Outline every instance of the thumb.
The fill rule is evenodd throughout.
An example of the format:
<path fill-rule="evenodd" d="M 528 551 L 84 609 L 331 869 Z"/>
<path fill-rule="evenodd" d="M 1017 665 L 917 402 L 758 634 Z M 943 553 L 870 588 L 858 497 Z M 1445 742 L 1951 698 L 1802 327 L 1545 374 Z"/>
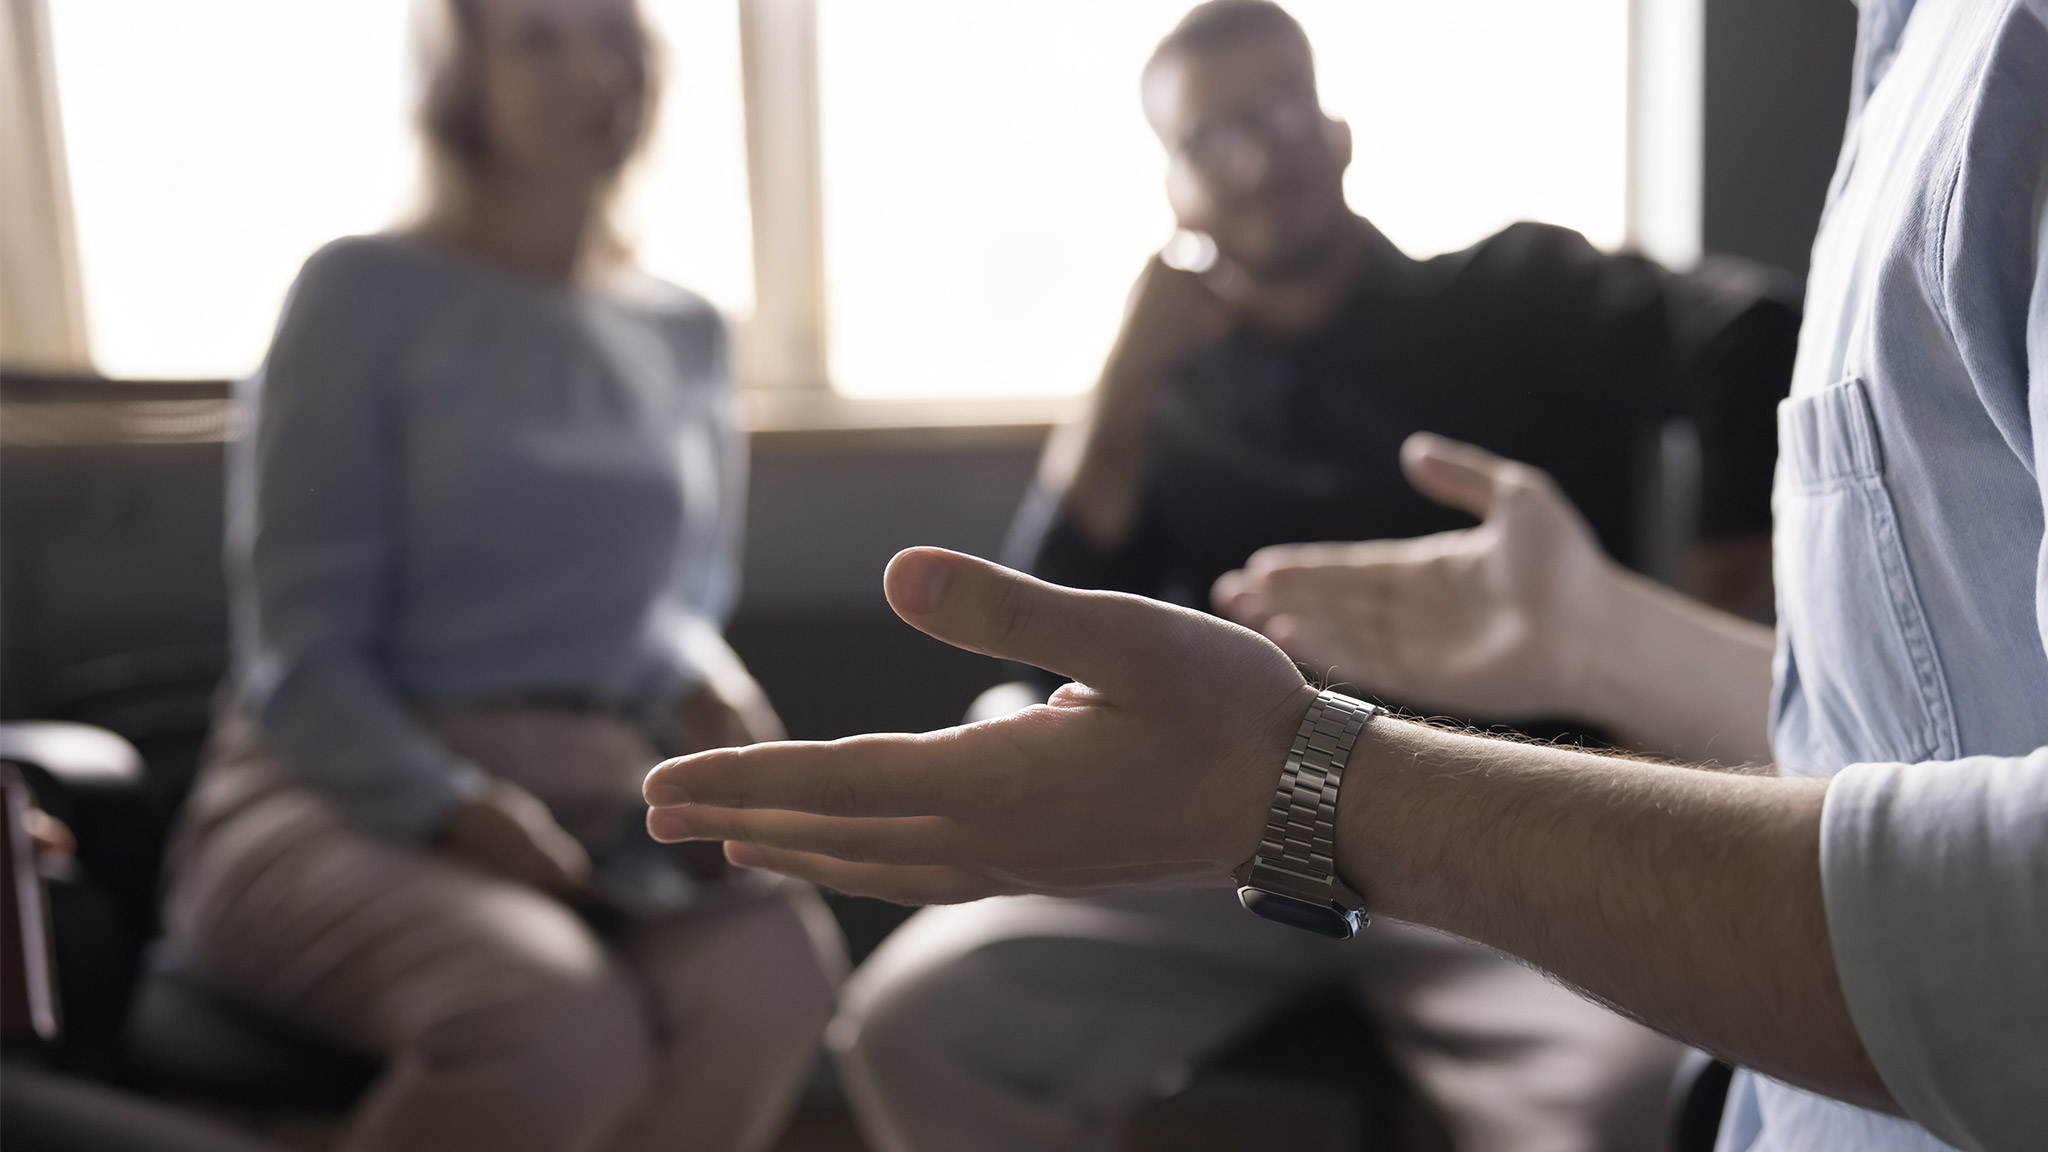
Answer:
<path fill-rule="evenodd" d="M 920 547 L 899 552 L 888 565 L 884 580 L 886 597 L 899 616 L 919 630 L 957 647 L 1038 667 L 1111 692 L 1139 683 L 1159 625 L 1178 610 L 1126 594 L 1074 590 L 1049 583 L 975 557 L 936 548 Z"/>
<path fill-rule="evenodd" d="M 1418 432 L 1409 436 L 1400 449 L 1401 467 L 1413 486 L 1432 501 L 1468 512 L 1484 520 L 1492 510 L 1496 494 L 1515 463 L 1473 445 L 1426 432 Z"/>

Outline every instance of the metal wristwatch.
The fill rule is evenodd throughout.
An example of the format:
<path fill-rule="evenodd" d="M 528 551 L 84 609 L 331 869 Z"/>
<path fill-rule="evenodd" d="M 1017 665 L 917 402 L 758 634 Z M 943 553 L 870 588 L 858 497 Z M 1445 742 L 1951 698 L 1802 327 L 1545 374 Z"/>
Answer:
<path fill-rule="evenodd" d="M 1338 876 L 1334 859 L 1338 793 L 1349 758 L 1361 729 L 1379 707 L 1326 689 L 1318 695 L 1303 718 L 1282 769 L 1259 850 L 1234 873 L 1243 907 L 1264 918 L 1338 939 L 1350 939 L 1369 922 L 1361 900 Z"/>

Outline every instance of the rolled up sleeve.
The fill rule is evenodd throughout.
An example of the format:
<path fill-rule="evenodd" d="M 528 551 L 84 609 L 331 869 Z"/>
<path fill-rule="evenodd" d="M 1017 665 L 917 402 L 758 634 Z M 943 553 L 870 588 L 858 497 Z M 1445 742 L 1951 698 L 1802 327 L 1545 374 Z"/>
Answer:
<path fill-rule="evenodd" d="M 1832 947 L 1851 1015 L 1874 1065 L 1906 1113 L 1942 1139 L 1970 1152 L 2040 1147 L 2048 1128 L 2048 747 L 2021 758 L 1978 757 L 1939 763 L 1857 765 L 1842 771 L 1832 782 L 1823 814 L 1821 866 Z"/>

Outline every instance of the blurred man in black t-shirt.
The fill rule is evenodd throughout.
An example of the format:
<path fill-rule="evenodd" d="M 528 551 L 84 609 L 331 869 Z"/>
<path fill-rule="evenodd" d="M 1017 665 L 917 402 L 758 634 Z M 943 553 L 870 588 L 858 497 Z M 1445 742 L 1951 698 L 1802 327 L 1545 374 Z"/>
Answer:
<path fill-rule="evenodd" d="M 1223 0 L 1195 9 L 1161 45 L 1144 72 L 1144 107 L 1172 158 L 1167 193 L 1183 228 L 1212 238 L 1215 263 L 1198 274 L 1152 260 L 1139 278 L 1086 420 L 1057 437 L 1014 535 L 1011 561 L 1057 583 L 1137 592 L 1207 608 L 1213 580 L 1270 543 L 1411 537 L 1471 523 L 1415 493 L 1400 475 L 1398 446 L 1426 428 L 1550 470 L 1615 556 L 1641 559 L 1648 448 L 1668 420 L 1688 416 L 1698 430 L 1702 462 L 1693 589 L 1739 611 L 1766 608 L 1775 405 L 1788 386 L 1799 314 L 1785 277 L 1731 262 L 1679 276 L 1637 257 L 1602 254 L 1568 229 L 1520 223 L 1461 253 L 1413 261 L 1344 204 L 1341 177 L 1352 156 L 1348 126 L 1321 113 L 1308 40 L 1284 10 L 1256 0 Z M 1484 949 L 1403 925 L 1379 924 L 1343 946 L 1247 918 L 1229 891 L 1183 891 L 1085 901 L 1026 897 L 921 911 L 852 978 L 833 1034 L 865 1129 L 882 1149 L 1110 1149 L 1132 1110 L 1305 988 L 1337 982 L 1352 987 L 1406 1083 L 1459 1151 L 1658 1149 L 1677 1047 Z M 1278 1116 L 1265 1146 L 1286 1146 L 1290 1131 Z"/>
<path fill-rule="evenodd" d="M 1172 156 L 1167 193 L 1182 227 L 1213 238 L 1214 266 L 1199 275 L 1152 260 L 1139 278 L 1086 419 L 1059 434 L 1013 535 L 1008 561 L 1056 583 L 1135 592 L 1206 608 L 1211 582 L 1266 544 L 1396 538 L 1468 526 L 1470 518 L 1426 500 L 1401 478 L 1396 449 L 1411 431 L 1431 430 L 1549 470 L 1616 557 L 1641 565 L 1657 432 L 1672 418 L 1689 418 L 1701 445 L 1697 548 L 1680 575 L 1690 592 L 1753 616 L 1769 609 L 1769 490 L 1775 451 L 1774 407 L 1787 390 L 1799 318 L 1796 283 L 1788 275 L 1727 258 L 1678 275 L 1638 256 L 1604 254 L 1566 228 L 1518 223 L 1466 250 L 1419 261 L 1404 254 L 1345 204 L 1341 178 L 1352 157 L 1349 127 L 1321 113 L 1305 38 L 1243 17 L 1197 25 L 1145 72 L 1145 110 Z"/>

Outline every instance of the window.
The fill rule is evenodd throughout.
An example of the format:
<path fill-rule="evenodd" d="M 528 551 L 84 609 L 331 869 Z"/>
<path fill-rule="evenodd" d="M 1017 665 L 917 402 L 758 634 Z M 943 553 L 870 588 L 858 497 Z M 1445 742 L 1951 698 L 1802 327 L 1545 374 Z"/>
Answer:
<path fill-rule="evenodd" d="M 146 378 L 237 376 L 260 362 L 286 289 L 306 256 L 333 237 L 384 228 L 415 205 L 418 188 L 406 52 L 410 0 L 65 0 L 50 9 L 93 360 L 103 374 Z M 646 0 L 650 15 L 670 48 L 668 91 L 643 176 L 626 207 L 651 270 L 694 287 L 742 318 L 752 307 L 752 286 L 736 18 L 731 0 Z"/>
<path fill-rule="evenodd" d="M 742 365 L 751 381 L 795 402 L 1073 394 L 1088 387 L 1116 327 L 1130 279 L 1173 226 L 1162 192 L 1164 158 L 1138 107 L 1138 69 L 1190 0 L 1035 0 L 1028 4 L 939 0 L 642 0 L 669 53 L 667 99 L 624 209 L 650 270 L 703 292 L 743 326 Z M 65 0 L 50 7 L 93 351 L 102 372 L 140 377 L 240 375 L 258 363 L 285 289 L 305 256 L 333 236 L 381 228 L 403 214 L 418 195 L 404 46 L 411 0 Z M 1289 0 L 1316 45 L 1324 103 L 1354 128 L 1349 199 L 1412 255 L 1459 248 L 1518 218 L 1575 226 L 1603 246 L 1644 239 L 1642 157 L 1678 172 L 1697 140 L 1644 121 L 1644 84 L 1696 88 L 1697 0 L 1562 0 L 1545 6 L 1498 0 L 1422 6 L 1383 0 Z M 1643 65 L 1644 44 L 1694 60 L 1694 71 Z M 1653 219 L 1680 234 L 1697 223 L 1682 211 Z"/>
<path fill-rule="evenodd" d="M 962 4 L 949 0 L 822 0 L 818 8 L 821 174 L 830 378 L 847 395 L 874 397 L 1082 391 L 1091 384 L 1135 272 L 1173 227 L 1162 190 L 1165 159 L 1139 108 L 1138 72 L 1153 46 L 1189 6 L 1182 0 L 1038 0 L 1028 5 Z M 1431 6 L 1379 0 L 1291 0 L 1316 48 L 1325 107 L 1352 123 L 1356 156 L 1346 186 L 1352 203 L 1413 255 L 1460 248 L 1519 218 L 1568 224 L 1608 247 L 1624 239 L 1628 97 L 1628 0 L 1565 0 L 1545 6 L 1498 0 Z"/>

